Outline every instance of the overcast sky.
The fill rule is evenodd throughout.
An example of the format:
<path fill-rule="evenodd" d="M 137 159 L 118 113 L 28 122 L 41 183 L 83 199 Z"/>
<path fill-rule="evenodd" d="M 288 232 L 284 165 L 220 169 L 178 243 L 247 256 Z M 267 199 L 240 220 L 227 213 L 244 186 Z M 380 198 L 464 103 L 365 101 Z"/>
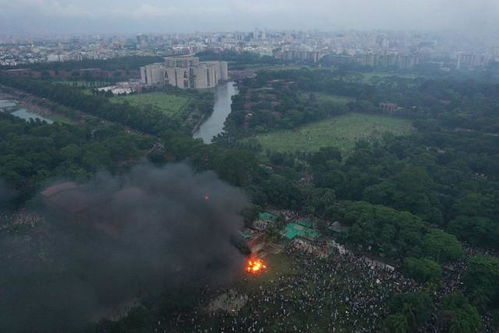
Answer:
<path fill-rule="evenodd" d="M 486 32 L 499 31 L 499 0 L 174 0 L 0 0 L 0 33 L 93 33 L 97 32 L 116 33 L 157 33 L 203 31 L 222 31 L 264 29 L 316 29 L 325 31 L 348 29 L 425 30 L 472 30 L 476 32 Z"/>

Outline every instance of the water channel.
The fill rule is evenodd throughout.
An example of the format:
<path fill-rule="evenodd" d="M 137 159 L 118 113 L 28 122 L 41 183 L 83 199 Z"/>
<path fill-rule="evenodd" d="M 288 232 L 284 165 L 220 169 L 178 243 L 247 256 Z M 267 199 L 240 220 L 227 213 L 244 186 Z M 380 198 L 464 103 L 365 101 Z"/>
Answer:
<path fill-rule="evenodd" d="M 223 132 L 224 122 L 231 111 L 232 97 L 238 94 L 238 91 L 235 82 L 227 82 L 217 87 L 215 93 L 215 101 L 213 113 L 211 115 L 199 128 L 194 134 L 194 138 L 201 138 L 203 142 L 208 144 L 211 143 L 214 137 Z"/>
<path fill-rule="evenodd" d="M 213 112 L 210 116 L 199 128 L 194 134 L 194 138 L 201 138 L 203 142 L 208 144 L 211 143 L 214 137 L 223 132 L 224 123 L 231 111 L 232 97 L 238 94 L 238 91 L 235 82 L 227 82 L 217 87 L 215 93 L 215 100 Z M 0 112 L 2 108 L 11 114 L 27 121 L 37 119 L 45 121 L 50 124 L 54 122 L 53 121 L 29 111 L 29 110 L 17 107 L 17 103 L 9 100 L 0 100 Z"/>
<path fill-rule="evenodd" d="M 24 108 L 19 107 L 15 101 L 8 100 L 4 100 L 0 99 L 0 112 L 4 111 L 10 113 L 15 116 L 24 120 L 29 121 L 30 119 L 34 120 L 38 119 L 46 122 L 49 124 L 53 124 L 53 121 L 49 119 L 39 115 Z"/>
<path fill-rule="evenodd" d="M 27 121 L 32 120 L 39 120 L 47 122 L 47 123 L 52 125 L 53 121 L 49 119 L 29 111 L 27 109 L 21 108 L 16 111 L 11 113 L 13 115 L 19 118 L 23 119 Z"/>

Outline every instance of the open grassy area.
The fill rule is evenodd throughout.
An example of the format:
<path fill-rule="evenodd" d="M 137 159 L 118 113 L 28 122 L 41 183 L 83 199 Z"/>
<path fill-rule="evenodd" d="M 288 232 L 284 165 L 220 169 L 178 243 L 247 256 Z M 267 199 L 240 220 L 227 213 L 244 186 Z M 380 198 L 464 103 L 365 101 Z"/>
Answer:
<path fill-rule="evenodd" d="M 248 290 L 254 288 L 259 288 L 263 284 L 269 283 L 282 275 L 293 275 L 301 273 L 301 268 L 293 265 L 291 257 L 283 253 L 272 254 L 264 258 L 265 262 L 268 267 L 263 274 L 252 275 L 242 271 L 241 279 L 236 281 L 235 286 L 244 290 Z"/>
<path fill-rule="evenodd" d="M 268 325 L 265 331 L 273 332 L 290 331 L 289 327 L 304 325 L 311 327 L 307 332 L 331 332 L 327 329 L 330 324 L 330 317 L 318 315 L 312 316 L 307 312 L 301 312 L 296 310 L 304 297 L 304 294 L 318 296 L 316 304 L 318 308 L 328 309 L 335 308 L 340 314 L 351 310 L 341 291 L 348 284 L 348 280 L 353 275 L 340 272 L 335 272 L 327 283 L 334 285 L 331 290 L 339 290 L 335 293 L 322 294 L 318 290 L 317 281 L 302 279 L 304 275 L 313 276 L 309 266 L 304 265 L 305 260 L 296 257 L 296 256 L 283 253 L 269 255 L 265 259 L 268 269 L 261 274 L 254 275 L 243 273 L 240 279 L 236 280 L 231 286 L 231 290 L 237 295 L 244 295 L 250 299 L 240 309 L 232 313 L 244 318 L 257 317 Z M 346 327 L 341 321 L 334 324 L 336 332 L 351 332 L 351 327 Z M 322 271 L 321 264 L 327 262 L 318 260 L 315 267 L 318 273 Z M 282 314 L 284 307 L 293 314 L 285 318 Z M 280 282 L 280 280 L 299 282 L 294 284 Z M 284 320 L 289 330 L 283 330 Z M 209 324 L 216 326 L 215 321 Z M 257 302 L 258 298 L 265 301 Z M 262 292 L 267 289 L 270 293 Z M 287 302 L 282 302 L 283 297 Z"/>
<path fill-rule="evenodd" d="M 55 122 L 63 123 L 68 124 L 74 124 L 75 122 L 66 116 L 61 114 L 53 113 L 53 114 L 46 116 L 45 117 Z"/>
<path fill-rule="evenodd" d="M 312 94 L 314 94 L 316 98 L 319 103 L 333 103 L 338 104 L 345 105 L 350 102 L 354 101 L 354 99 L 346 96 L 343 96 L 330 94 L 319 92 L 315 92 Z M 303 93 L 301 98 L 308 98 L 310 94 L 311 93 Z"/>
<path fill-rule="evenodd" d="M 351 150 L 354 146 L 356 141 L 363 139 L 378 138 L 382 136 L 384 132 L 389 132 L 395 135 L 405 135 L 415 131 L 410 121 L 387 116 L 359 114 L 355 113 L 336 117 L 322 121 L 309 124 L 293 130 L 278 131 L 266 134 L 258 135 L 256 138 L 263 148 L 271 151 L 284 152 L 302 151 L 307 152 L 319 150 L 321 147 L 334 146 L 345 152 Z"/>
<path fill-rule="evenodd" d="M 162 92 L 154 92 L 150 93 L 121 96 L 111 97 L 111 102 L 120 103 L 125 101 L 136 106 L 145 108 L 149 105 L 163 112 L 169 116 L 175 118 L 182 118 L 185 114 L 187 108 L 186 107 L 190 100 L 188 97 L 178 96 Z"/>
<path fill-rule="evenodd" d="M 403 74 L 383 72 L 360 72 L 362 73 L 357 73 L 350 75 L 352 76 L 347 77 L 347 81 L 356 82 L 367 84 L 373 84 L 376 80 L 377 79 L 383 79 L 389 77 L 396 77 L 400 78 L 413 79 L 417 78 L 417 75 L 407 74 Z"/>

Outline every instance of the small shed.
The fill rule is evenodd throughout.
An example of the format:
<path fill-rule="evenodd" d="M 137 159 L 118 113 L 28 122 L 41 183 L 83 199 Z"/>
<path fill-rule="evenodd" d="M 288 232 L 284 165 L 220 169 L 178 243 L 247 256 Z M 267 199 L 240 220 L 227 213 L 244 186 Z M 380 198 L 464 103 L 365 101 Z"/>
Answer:
<path fill-rule="evenodd" d="M 275 222 L 277 220 L 277 216 L 274 215 L 268 212 L 260 212 L 258 217 L 258 221 L 259 220 L 270 222 Z"/>
<path fill-rule="evenodd" d="M 319 232 L 315 230 L 296 223 L 288 223 L 282 232 L 282 235 L 289 240 L 293 240 L 298 237 L 310 240 L 314 240 L 318 238 L 321 234 Z"/>
<path fill-rule="evenodd" d="M 333 232 L 337 233 L 341 233 L 348 229 L 340 223 L 341 222 L 336 221 L 335 222 L 329 225 L 328 228 L 330 230 Z"/>
<path fill-rule="evenodd" d="M 277 216 L 267 212 L 260 212 L 257 219 L 253 224 L 255 228 L 262 231 L 265 230 L 277 220 Z"/>
<path fill-rule="evenodd" d="M 313 226 L 313 224 L 311 220 L 309 219 L 303 219 L 296 221 L 296 224 L 300 225 L 307 228 L 312 228 Z"/>

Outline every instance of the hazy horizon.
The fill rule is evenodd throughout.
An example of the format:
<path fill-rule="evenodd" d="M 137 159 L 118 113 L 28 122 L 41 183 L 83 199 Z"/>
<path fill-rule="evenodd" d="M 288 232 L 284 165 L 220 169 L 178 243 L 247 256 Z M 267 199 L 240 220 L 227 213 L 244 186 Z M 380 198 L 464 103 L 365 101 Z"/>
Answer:
<path fill-rule="evenodd" d="M 274 30 L 320 30 L 324 31 L 343 30 L 410 30 L 433 31 L 465 31 L 469 33 L 493 33 L 499 31 L 499 2 L 492 0 L 421 0 L 416 3 L 406 0 L 262 0 L 212 0 L 207 6 L 206 1 L 196 0 L 185 0 L 181 3 L 173 1 L 148 0 L 144 1 L 126 0 L 109 0 L 105 2 L 94 0 L 17 0 L 13 2 L 9 0 L 0 0 L 0 31 L 6 34 L 39 34 L 134 33 L 174 33 L 204 31 L 248 31 L 256 28 Z"/>

